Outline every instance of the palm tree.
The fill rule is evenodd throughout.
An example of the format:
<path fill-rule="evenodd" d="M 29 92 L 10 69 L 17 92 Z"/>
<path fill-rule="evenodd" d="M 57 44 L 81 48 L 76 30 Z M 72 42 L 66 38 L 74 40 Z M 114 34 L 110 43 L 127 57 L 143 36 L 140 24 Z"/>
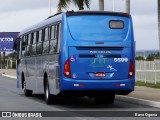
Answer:
<path fill-rule="evenodd" d="M 84 6 L 85 4 L 88 9 L 90 5 L 90 0 L 59 0 L 58 7 L 58 12 L 62 12 L 62 9 L 64 9 L 68 8 L 68 6 L 72 1 L 77 7 L 78 5 L 79 10 L 84 10 Z"/>
<path fill-rule="evenodd" d="M 104 0 L 99 0 L 99 9 L 100 11 L 104 11 Z"/>
<path fill-rule="evenodd" d="M 130 13 L 130 0 L 126 0 L 126 13 Z"/>
<path fill-rule="evenodd" d="M 157 2 L 158 7 L 157 5 L 158 9 L 158 31 L 159 43 L 159 51 L 160 49 L 160 1 L 158 0 L 157 0 L 158 4 Z"/>

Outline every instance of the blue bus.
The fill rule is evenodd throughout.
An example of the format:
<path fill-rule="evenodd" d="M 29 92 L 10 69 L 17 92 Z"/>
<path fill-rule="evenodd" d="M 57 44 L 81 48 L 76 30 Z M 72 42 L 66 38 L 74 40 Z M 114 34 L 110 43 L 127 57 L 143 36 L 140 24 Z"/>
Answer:
<path fill-rule="evenodd" d="M 94 99 L 97 104 L 114 104 L 115 94 L 126 95 L 134 90 L 135 82 L 135 49 L 132 20 L 131 15 L 125 13 L 101 11 L 70 11 L 62 13 L 56 14 L 39 23 L 24 30 L 20 33 L 17 42 L 17 49 L 18 53 L 17 60 L 17 86 L 22 89 L 24 89 L 24 93 L 26 96 L 30 96 L 34 93 L 44 93 L 46 102 L 47 104 L 56 103 L 57 98 L 60 96 L 68 96 L 66 97 L 76 96 L 80 97 L 87 96 Z"/>

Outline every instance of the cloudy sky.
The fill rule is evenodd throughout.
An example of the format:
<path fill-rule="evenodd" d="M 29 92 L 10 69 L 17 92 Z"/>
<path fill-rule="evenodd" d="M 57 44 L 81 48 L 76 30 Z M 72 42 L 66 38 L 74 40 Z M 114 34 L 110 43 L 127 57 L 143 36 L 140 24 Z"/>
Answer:
<path fill-rule="evenodd" d="M 0 9 L 0 32 L 17 32 L 23 30 L 23 29 L 32 25 L 45 19 L 49 16 L 49 0 L 1 0 Z M 159 45 L 158 38 L 158 29 L 157 24 L 158 26 L 157 17 L 157 0 L 131 0 L 131 14 L 133 18 L 134 25 L 134 29 L 136 45 L 137 50 L 148 50 L 158 49 L 158 43 Z M 118 11 L 125 12 L 125 0 L 115 0 L 115 11 Z M 112 0 L 105 0 L 105 10 L 108 11 L 112 11 L 113 7 Z M 54 14 L 57 12 L 57 8 L 58 0 L 51 0 L 52 8 L 52 14 Z M 91 0 L 90 10 L 98 10 L 98 0 Z M 74 5 L 70 5 L 69 10 L 73 10 L 77 9 Z"/>

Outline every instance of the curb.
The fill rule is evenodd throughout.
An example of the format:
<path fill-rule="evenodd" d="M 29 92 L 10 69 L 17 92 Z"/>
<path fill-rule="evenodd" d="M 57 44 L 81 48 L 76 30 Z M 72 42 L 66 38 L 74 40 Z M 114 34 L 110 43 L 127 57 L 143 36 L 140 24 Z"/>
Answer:
<path fill-rule="evenodd" d="M 130 103 L 143 105 L 148 106 L 159 108 L 160 108 L 160 102 L 153 101 L 144 99 L 135 98 L 126 96 L 118 95 L 116 97 L 117 100 Z"/>
<path fill-rule="evenodd" d="M 16 78 L 18 77 L 9 75 L 3 74 L 2 75 L 2 76 L 7 77 L 14 79 L 18 79 Z"/>

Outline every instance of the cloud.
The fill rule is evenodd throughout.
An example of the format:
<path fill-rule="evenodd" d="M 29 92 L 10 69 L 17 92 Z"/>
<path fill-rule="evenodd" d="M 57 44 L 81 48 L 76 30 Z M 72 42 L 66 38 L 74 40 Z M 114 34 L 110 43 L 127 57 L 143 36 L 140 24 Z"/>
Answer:
<path fill-rule="evenodd" d="M 152 49 L 158 49 L 159 47 L 158 41 L 159 43 L 158 38 L 158 33 L 157 14 L 155 13 L 153 14 L 148 14 L 150 15 L 142 14 L 144 15 L 136 14 L 138 15 L 133 15 L 133 23 L 134 27 L 135 39 L 137 47 L 135 47 L 139 50 Z"/>
<path fill-rule="evenodd" d="M 25 10 L 40 9 L 47 8 L 49 5 L 49 0 L 5 0 L 1 1 L 0 7 L 0 11 L 1 13 L 4 12 L 19 11 Z M 54 9 L 57 5 L 58 0 L 54 0 L 54 1 L 52 0 L 52 7 L 54 7 Z"/>
<path fill-rule="evenodd" d="M 21 31 L 21 30 L 41 21 L 45 19 L 49 16 L 49 0 L 1 0 L 0 9 L 0 14 L 1 18 L 0 21 L 0 30 L 1 32 L 6 31 L 6 32 L 15 31 Z M 157 0 L 131 0 L 131 14 L 133 18 L 135 36 L 136 44 L 137 42 L 137 47 L 135 47 L 139 50 L 150 49 L 158 49 L 158 29 L 157 24 L 158 26 L 157 19 Z M 115 0 L 115 11 L 125 12 L 125 0 Z M 114 1 L 110 0 L 105 0 L 105 10 L 110 11 L 112 11 L 113 6 L 112 2 Z M 57 12 L 57 5 L 59 0 L 51 0 L 52 10 L 52 14 L 58 13 Z M 91 10 L 98 10 L 98 0 L 91 0 L 90 9 Z M 79 9 L 73 5 L 75 4 L 71 4 L 68 10 L 77 10 Z"/>
<path fill-rule="evenodd" d="M 130 0 L 131 2 L 131 13 L 134 14 L 141 14 L 139 15 L 147 14 L 147 15 L 156 13 L 157 11 L 157 0 Z"/>
<path fill-rule="evenodd" d="M 1 32 L 8 32 L 15 31 L 17 32 L 39 22 L 45 19 L 49 16 L 49 13 L 47 8 L 43 8 L 43 9 L 26 10 L 20 11 L 13 11 L 8 14 L 4 13 L 0 13 L 1 18 L 2 18 L 4 19 L 0 19 L 0 23 L 1 29 L 0 27 Z"/>

